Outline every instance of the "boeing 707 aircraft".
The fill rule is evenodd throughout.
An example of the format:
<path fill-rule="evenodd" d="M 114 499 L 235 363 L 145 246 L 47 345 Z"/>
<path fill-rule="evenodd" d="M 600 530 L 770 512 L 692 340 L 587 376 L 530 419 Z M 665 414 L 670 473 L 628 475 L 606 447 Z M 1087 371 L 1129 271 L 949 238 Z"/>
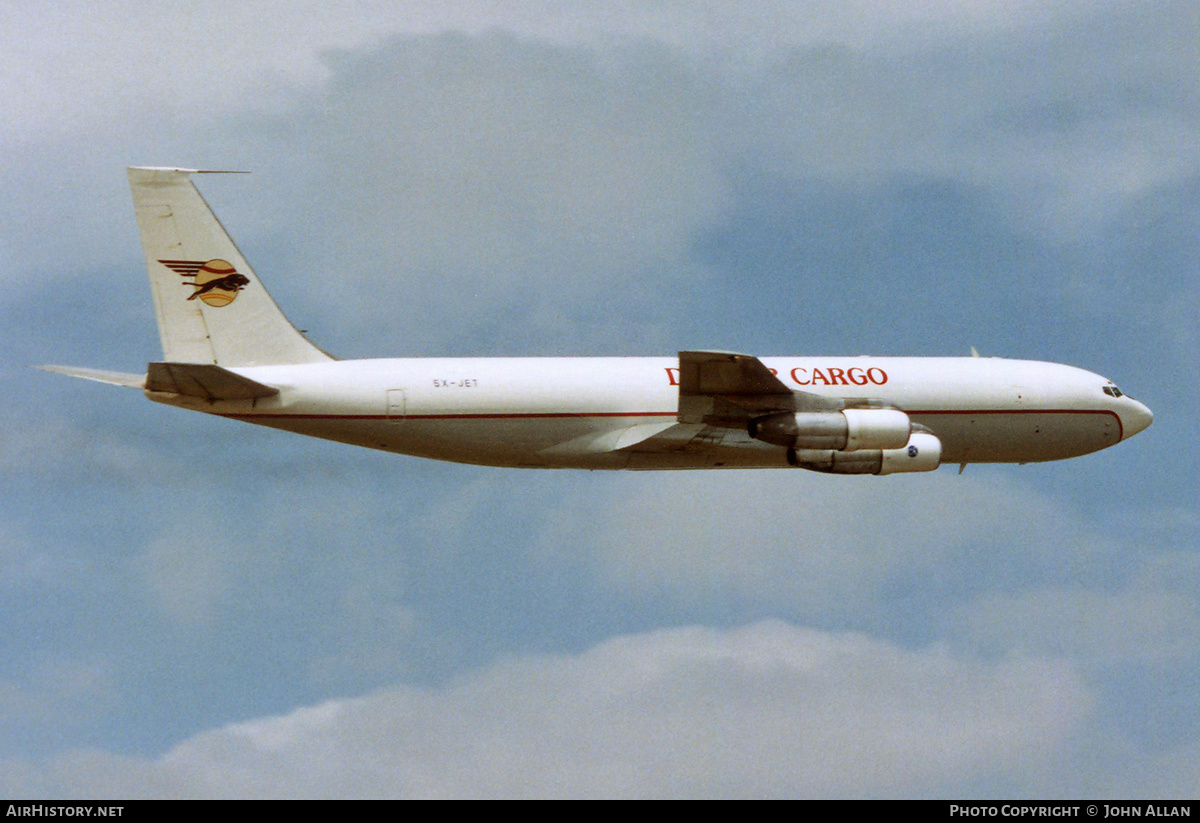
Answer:
<path fill-rule="evenodd" d="M 994 358 L 762 357 L 719 351 L 682 351 L 677 358 L 482 358 L 337 360 L 310 343 L 282 314 L 190 180 L 200 170 L 138 167 L 128 171 L 163 347 L 163 358 L 141 375 L 55 365 L 44 369 L 141 390 L 155 402 L 347 443 L 428 458 L 496 466 L 587 469 L 800 468 L 839 474 L 884 474 L 933 470 L 943 463 L 1020 463 L 1075 457 L 1113 445 L 1149 427 L 1153 413 L 1103 377 L 1068 365 Z"/>

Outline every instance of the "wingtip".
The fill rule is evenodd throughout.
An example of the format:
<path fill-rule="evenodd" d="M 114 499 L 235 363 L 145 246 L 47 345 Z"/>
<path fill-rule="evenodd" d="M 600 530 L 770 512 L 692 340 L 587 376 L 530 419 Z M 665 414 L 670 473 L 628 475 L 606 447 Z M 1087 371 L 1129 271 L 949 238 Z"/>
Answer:
<path fill-rule="evenodd" d="M 53 373 L 104 383 L 132 388 L 143 388 L 145 383 L 145 375 L 79 367 L 44 364 L 32 366 L 34 368 Z"/>
<path fill-rule="evenodd" d="M 176 173 L 189 175 L 194 174 L 247 174 L 251 172 L 247 170 L 196 169 L 167 166 L 130 166 L 126 168 L 130 171 L 137 171 L 167 173 Z"/>

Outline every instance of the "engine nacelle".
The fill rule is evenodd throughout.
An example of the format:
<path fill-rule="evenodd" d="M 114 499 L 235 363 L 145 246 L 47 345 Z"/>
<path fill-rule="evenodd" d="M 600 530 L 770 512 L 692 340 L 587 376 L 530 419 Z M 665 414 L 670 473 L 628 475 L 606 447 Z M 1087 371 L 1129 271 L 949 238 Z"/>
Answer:
<path fill-rule="evenodd" d="M 823 449 L 788 449 L 787 460 L 791 465 L 812 470 L 837 474 L 889 474 L 894 473 L 932 471 L 940 466 L 942 447 L 940 441 L 935 435 L 925 432 L 913 432 L 904 448 L 892 449 L 862 449 L 851 451 L 842 451 Z"/>
<path fill-rule="evenodd" d="M 935 435 L 925 432 L 914 432 L 905 448 L 882 450 L 881 455 L 882 459 L 879 474 L 932 471 L 938 468 L 941 462 L 942 444 Z"/>
<path fill-rule="evenodd" d="M 907 446 L 911 433 L 911 422 L 907 414 L 901 411 L 892 409 L 847 409 L 841 412 L 848 422 L 847 443 L 843 448 L 848 451 L 871 449 L 902 449 Z"/>
<path fill-rule="evenodd" d="M 790 449 L 850 451 L 868 450 L 903 449 L 908 445 L 912 424 L 904 412 L 893 409 L 845 409 L 840 411 L 783 413 L 770 415 L 750 421 L 748 431 L 751 437 Z"/>

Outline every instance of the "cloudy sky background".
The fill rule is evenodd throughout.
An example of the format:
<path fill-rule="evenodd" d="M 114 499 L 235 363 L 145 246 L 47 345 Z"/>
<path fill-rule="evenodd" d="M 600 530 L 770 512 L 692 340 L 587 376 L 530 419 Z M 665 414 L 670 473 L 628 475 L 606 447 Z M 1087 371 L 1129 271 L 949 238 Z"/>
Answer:
<path fill-rule="evenodd" d="M 1195 409 L 1200 407 L 1200 12 L 1194 2 L 659 3 L 327 3 L 162 4 L 94 1 L 0 8 L 0 190 L 0 351 L 0 484 L 0 794 L 8 796 L 1196 796 L 1200 791 L 1200 503 Z M 251 169 L 251 176 L 201 178 L 198 185 L 291 319 L 337 356 L 640 355 L 713 347 L 765 354 L 993 355 L 1067 362 L 1108 376 L 1156 412 L 1155 426 L 1126 444 L 1067 463 L 846 479 L 799 472 L 560 474 L 444 465 L 330 444 L 155 406 L 132 392 L 29 370 L 47 362 L 136 371 L 161 355 L 123 167 L 136 164 Z"/>

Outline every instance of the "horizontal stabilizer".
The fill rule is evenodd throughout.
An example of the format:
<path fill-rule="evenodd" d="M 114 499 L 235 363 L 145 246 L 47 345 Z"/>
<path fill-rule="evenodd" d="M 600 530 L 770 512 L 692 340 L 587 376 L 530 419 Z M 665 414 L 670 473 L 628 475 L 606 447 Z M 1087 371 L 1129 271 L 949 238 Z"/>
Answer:
<path fill-rule="evenodd" d="M 88 368 L 53 365 L 44 365 L 35 367 L 42 370 L 99 382 L 140 389 L 144 388 L 146 376 L 142 374 L 136 374 Z"/>
<path fill-rule="evenodd" d="M 279 395 L 279 389 L 259 383 L 216 365 L 191 363 L 149 363 L 145 384 L 146 391 L 178 394 L 212 401 L 223 400 L 244 400 Z"/>

